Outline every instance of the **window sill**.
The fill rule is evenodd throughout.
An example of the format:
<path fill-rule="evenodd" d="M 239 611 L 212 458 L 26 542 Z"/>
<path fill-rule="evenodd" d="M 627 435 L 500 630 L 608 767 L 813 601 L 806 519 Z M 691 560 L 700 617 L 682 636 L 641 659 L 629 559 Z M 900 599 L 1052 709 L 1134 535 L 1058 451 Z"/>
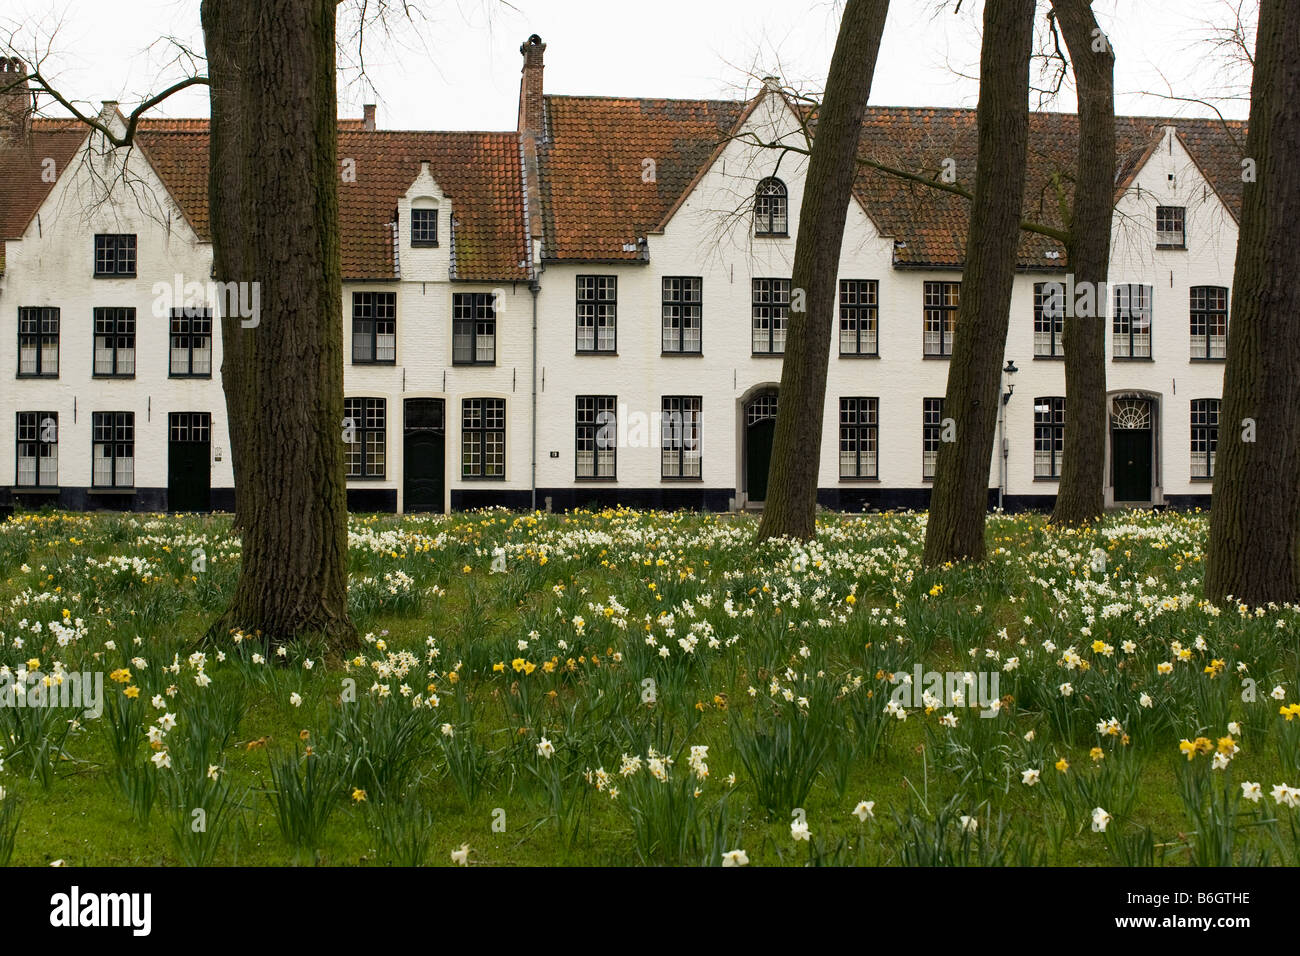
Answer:
<path fill-rule="evenodd" d="M 135 486 L 129 487 L 92 487 L 88 490 L 87 494 L 118 495 L 132 495 L 136 493 Z"/>
<path fill-rule="evenodd" d="M 1154 362 L 1154 357 L 1152 356 L 1112 356 L 1112 362 Z"/>
<path fill-rule="evenodd" d="M 692 351 L 672 350 L 670 351 L 661 351 L 661 357 L 680 357 L 703 358 L 702 350 L 698 351 Z"/>
<path fill-rule="evenodd" d="M 575 349 L 575 356 L 593 356 L 618 357 L 619 353 L 615 350 L 583 349 Z"/>
<path fill-rule="evenodd" d="M 1157 243 L 1155 247 L 1157 251 L 1186 251 L 1187 247 L 1185 243 L 1181 244 L 1165 244 Z"/>
<path fill-rule="evenodd" d="M 345 476 L 346 482 L 350 484 L 355 483 L 370 484 L 381 483 L 389 480 L 385 476 Z"/>
<path fill-rule="evenodd" d="M 16 485 L 11 488 L 12 494 L 19 495 L 29 494 L 38 495 L 56 495 L 60 493 L 60 488 L 57 486 L 28 486 Z"/>
<path fill-rule="evenodd" d="M 575 476 L 575 482 L 586 483 L 594 483 L 598 484 L 603 483 L 617 483 L 617 476 Z"/>
<path fill-rule="evenodd" d="M 453 368 L 463 368 L 478 367 L 489 368 L 496 367 L 495 361 L 491 362 L 459 362 L 453 361 Z"/>
<path fill-rule="evenodd" d="M 211 373 L 169 373 L 169 379 L 178 379 L 211 380 L 213 377 Z"/>
<path fill-rule="evenodd" d="M 841 476 L 838 483 L 845 484 L 879 484 L 881 480 L 877 477 L 849 477 Z"/>
<path fill-rule="evenodd" d="M 772 232 L 755 232 L 753 237 L 761 239 L 786 239 L 790 238 L 790 234 L 787 232 L 778 233 Z"/>
<path fill-rule="evenodd" d="M 413 241 L 411 243 L 411 248 L 435 248 L 439 247 L 438 241 Z"/>
<path fill-rule="evenodd" d="M 96 279 L 133 279 L 137 278 L 137 273 L 93 273 L 92 277 Z"/>
<path fill-rule="evenodd" d="M 101 380 L 134 380 L 136 377 L 135 373 L 92 373 L 92 379 Z"/>
<path fill-rule="evenodd" d="M 1032 357 L 1034 361 L 1064 361 L 1065 357 L 1063 354 L 1036 354 Z"/>
<path fill-rule="evenodd" d="M 503 476 L 471 476 L 461 475 L 460 480 L 466 482 L 505 482 L 507 477 Z"/>
<path fill-rule="evenodd" d="M 396 363 L 395 359 L 391 360 L 369 360 L 353 358 L 350 364 L 354 366 L 373 366 L 394 367 Z"/>
<path fill-rule="evenodd" d="M 951 353 L 943 354 L 936 354 L 926 353 L 922 355 L 924 360 L 951 360 Z"/>
<path fill-rule="evenodd" d="M 751 358 L 776 358 L 780 359 L 784 357 L 784 352 L 755 352 L 751 351 Z"/>
<path fill-rule="evenodd" d="M 674 483 L 703 483 L 703 476 L 697 477 L 689 476 L 683 477 L 665 476 L 661 476 L 661 482 Z"/>
<path fill-rule="evenodd" d="M 1189 479 L 1190 482 L 1195 483 L 1212 484 L 1214 479 L 1213 476 L 1191 476 Z"/>
<path fill-rule="evenodd" d="M 1061 477 L 1057 476 L 1035 476 L 1033 479 L 1034 482 L 1054 483 L 1059 483 Z"/>
<path fill-rule="evenodd" d="M 29 379 L 36 380 L 57 380 L 59 377 L 58 373 L 20 373 L 16 373 L 15 378 L 19 380 Z"/>
<path fill-rule="evenodd" d="M 1226 363 L 1226 357 L 1221 358 L 1213 357 L 1189 357 L 1189 363 L 1194 364 L 1222 364 Z"/>
<path fill-rule="evenodd" d="M 878 352 L 874 353 L 851 353 L 840 352 L 838 356 L 842 359 L 870 359 L 879 360 L 881 356 Z"/>

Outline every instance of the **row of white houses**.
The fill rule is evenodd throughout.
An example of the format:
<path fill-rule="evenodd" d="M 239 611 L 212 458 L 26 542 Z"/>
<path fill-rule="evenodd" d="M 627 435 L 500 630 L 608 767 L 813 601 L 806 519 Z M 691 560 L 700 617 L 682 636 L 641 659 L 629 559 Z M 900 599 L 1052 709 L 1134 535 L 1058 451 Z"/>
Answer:
<path fill-rule="evenodd" d="M 349 504 L 358 510 L 439 511 L 488 505 L 568 507 L 611 504 L 718 509 L 757 507 L 764 500 L 787 317 L 801 294 L 789 286 L 805 169 L 804 157 L 763 146 L 801 136 L 801 117 L 771 84 L 746 102 L 646 100 L 544 95 L 541 42 L 525 42 L 519 129 L 500 133 L 385 132 L 366 119 L 340 121 Z M 234 500 L 207 227 L 206 121 L 160 120 L 144 125 L 138 149 L 103 158 L 93 137 L 65 122 L 30 118 L 30 97 L 10 96 L 0 111 L 0 450 L 0 484 L 21 507 L 227 510 Z M 1239 201 L 1239 126 L 1196 120 L 1122 119 L 1110 289 L 1068 289 L 1069 309 L 1104 313 L 1112 423 L 1106 461 L 1107 504 L 1192 506 L 1210 501 Z M 820 453 L 820 502 L 838 508 L 924 507 L 946 423 L 942 405 L 961 279 L 965 208 L 929 191 L 864 170 L 848 214 Z M 1072 281 L 1060 246 L 1027 234 L 1012 299 L 1000 441 L 990 466 L 990 504 L 1049 508 L 1057 487 L 1068 408 L 1061 345 L 1060 289 Z M 863 153 L 921 171 L 952 159 L 961 179 L 973 178 L 974 118 L 971 111 L 873 107 L 864 126 Z M 1044 195 L 1054 164 L 1073 163 L 1073 116 L 1035 114 L 1028 217 L 1051 222 L 1058 199 Z M 255 314 L 256 289 L 242 289 L 245 315 Z"/>

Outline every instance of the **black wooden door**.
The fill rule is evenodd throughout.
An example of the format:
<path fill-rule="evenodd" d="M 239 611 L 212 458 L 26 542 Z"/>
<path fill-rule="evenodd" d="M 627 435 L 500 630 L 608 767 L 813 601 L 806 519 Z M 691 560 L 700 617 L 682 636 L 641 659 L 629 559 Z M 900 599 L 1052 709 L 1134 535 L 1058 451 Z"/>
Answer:
<path fill-rule="evenodd" d="M 211 467 L 210 414 L 203 412 L 182 412 L 169 414 L 168 481 L 168 509 L 173 512 L 208 512 L 211 508 Z"/>
<path fill-rule="evenodd" d="M 746 488 L 749 502 L 765 502 L 775 425 L 775 418 L 764 418 L 748 426 L 746 438 Z"/>
<path fill-rule="evenodd" d="M 1112 444 L 1114 499 L 1118 502 L 1142 502 L 1151 500 L 1152 484 L 1152 432 L 1148 429 L 1116 430 L 1112 432 Z"/>
<path fill-rule="evenodd" d="M 404 512 L 444 512 L 445 470 L 445 431 L 443 423 L 443 401 L 436 399 L 409 399 L 406 403 L 406 413 L 403 464 Z"/>

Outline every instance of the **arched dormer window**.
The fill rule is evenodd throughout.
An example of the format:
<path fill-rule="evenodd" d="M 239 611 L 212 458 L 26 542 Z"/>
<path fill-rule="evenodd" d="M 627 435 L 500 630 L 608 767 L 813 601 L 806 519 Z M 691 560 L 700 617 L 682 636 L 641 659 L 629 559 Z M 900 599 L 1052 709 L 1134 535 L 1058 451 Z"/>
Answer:
<path fill-rule="evenodd" d="M 755 236 L 788 236 L 788 199 L 787 188 L 783 182 L 770 176 L 759 183 L 756 193 L 755 216 Z"/>

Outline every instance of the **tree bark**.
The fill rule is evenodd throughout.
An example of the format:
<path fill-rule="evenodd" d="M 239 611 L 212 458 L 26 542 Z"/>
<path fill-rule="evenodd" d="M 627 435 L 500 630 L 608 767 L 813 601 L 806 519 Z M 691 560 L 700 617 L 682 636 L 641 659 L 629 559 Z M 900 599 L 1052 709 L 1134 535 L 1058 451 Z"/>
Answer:
<path fill-rule="evenodd" d="M 758 534 L 761 539 L 783 536 L 808 539 L 815 535 L 815 516 L 829 352 L 838 303 L 838 268 L 865 112 L 888 9 L 888 0 L 847 0 L 816 125 L 800 213 L 791 288 L 804 291 L 804 311 L 790 313 L 765 505 Z"/>
<path fill-rule="evenodd" d="M 1108 298 L 1099 293 L 1107 283 L 1115 189 L 1116 143 L 1113 85 L 1114 53 L 1107 37 L 1099 29 L 1089 0 L 1052 0 L 1052 6 L 1069 50 L 1078 93 L 1078 143 L 1077 170 L 1067 252 L 1076 287 L 1089 282 L 1096 293 L 1094 315 L 1078 316 L 1068 307 L 1063 323 L 1066 389 L 1064 451 L 1057 496 L 1051 522 L 1061 524 L 1084 524 L 1097 520 L 1103 513 L 1104 462 L 1107 426 L 1105 332 Z"/>
<path fill-rule="evenodd" d="M 347 610 L 347 520 L 343 438 L 343 342 L 338 183 L 334 0 L 203 0 L 201 13 L 211 80 L 210 209 L 215 275 L 220 283 L 258 283 L 261 307 L 255 325 L 222 311 L 223 385 L 227 401 L 236 490 L 236 516 L 242 538 L 242 566 L 233 601 L 213 632 L 239 627 L 274 643 L 306 633 L 323 633 L 337 649 L 356 640 Z"/>
<path fill-rule="evenodd" d="M 955 421 L 955 441 L 939 445 L 923 561 L 928 566 L 984 558 L 990 465 L 1001 396 L 1001 363 L 1004 356 L 1026 178 L 1029 67 L 1035 8 L 1035 0 L 987 0 L 984 12 L 977 119 L 978 135 L 976 179 L 958 310 L 943 413 Z"/>
<path fill-rule="evenodd" d="M 1300 572 L 1297 568 L 1300 492 L 1300 344 L 1295 317 L 1300 314 L 1300 248 L 1293 233 L 1300 213 L 1300 179 L 1291 168 L 1300 152 L 1300 61 L 1294 54 L 1300 46 L 1300 5 L 1291 0 L 1263 0 L 1260 7 L 1246 156 L 1254 166 L 1254 181 L 1246 174 L 1237 250 L 1207 560 L 1206 597 L 1217 603 L 1232 598 L 1252 606 L 1300 600 Z"/>

